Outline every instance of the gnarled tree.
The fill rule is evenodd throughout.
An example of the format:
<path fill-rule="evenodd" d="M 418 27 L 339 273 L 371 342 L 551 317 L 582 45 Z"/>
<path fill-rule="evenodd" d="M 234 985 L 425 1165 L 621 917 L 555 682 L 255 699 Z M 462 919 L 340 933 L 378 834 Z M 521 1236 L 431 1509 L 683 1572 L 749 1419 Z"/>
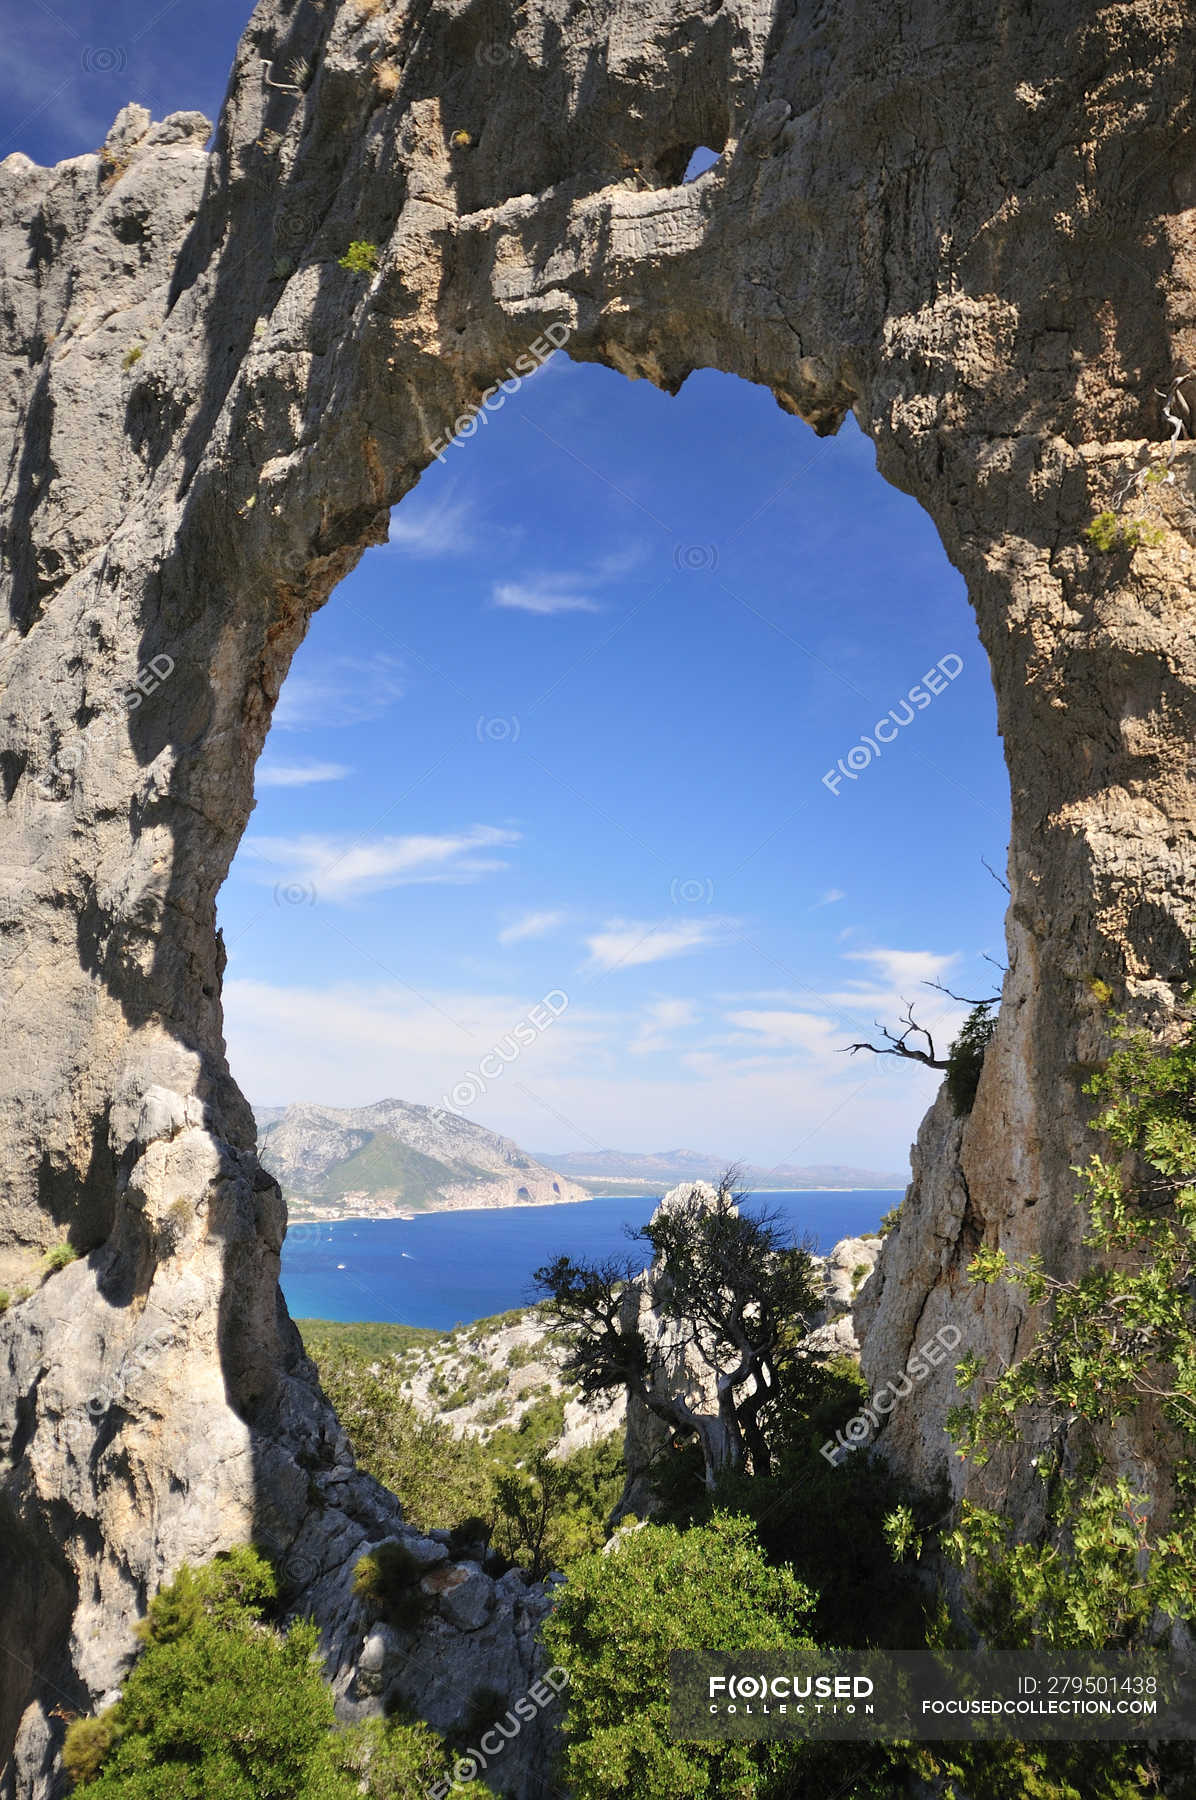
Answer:
<path fill-rule="evenodd" d="M 645 1272 L 631 1260 L 584 1264 L 563 1255 L 537 1272 L 536 1283 L 547 1295 L 548 1316 L 566 1333 L 565 1371 L 588 1398 L 622 1388 L 682 1439 L 695 1436 L 701 1448 L 706 1486 L 713 1489 L 721 1472 L 750 1465 L 753 1472 L 766 1476 L 772 1468 L 766 1421 L 781 1399 L 784 1361 L 821 1305 L 810 1251 L 789 1243 L 774 1212 L 743 1213 L 728 1176 L 713 1190 L 699 1184 L 668 1196 L 649 1223 L 630 1235 L 652 1250 L 652 1266 Z M 644 1332 L 645 1310 L 659 1321 L 650 1343 Z"/>

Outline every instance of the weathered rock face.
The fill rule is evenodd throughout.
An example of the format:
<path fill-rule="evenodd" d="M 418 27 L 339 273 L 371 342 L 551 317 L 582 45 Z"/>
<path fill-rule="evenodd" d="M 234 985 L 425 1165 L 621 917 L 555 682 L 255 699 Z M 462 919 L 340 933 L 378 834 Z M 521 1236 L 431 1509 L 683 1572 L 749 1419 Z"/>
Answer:
<path fill-rule="evenodd" d="M 552 326 L 572 353 L 675 388 L 698 365 L 743 374 L 826 432 L 851 409 L 876 440 L 881 471 L 925 504 L 969 585 L 992 666 L 1012 786 L 1010 968 L 1000 1030 L 955 1164 L 951 1132 L 932 1128 L 918 1206 L 936 1248 L 886 1250 L 872 1333 L 898 1355 L 922 1313 L 959 1305 L 965 1259 L 979 1236 L 1068 1260 L 1078 1236 L 1068 1171 L 1082 1143 L 1081 1075 L 1103 1043 L 1090 977 L 1106 980 L 1134 1014 L 1163 1023 L 1186 972 L 1194 893 L 1192 450 L 1180 445 L 1173 484 L 1151 490 L 1164 541 L 1133 555 L 1094 556 L 1079 535 L 1146 441 L 1164 438 L 1156 392 L 1196 350 L 1191 72 L 1196 22 L 1177 4 L 898 4 L 514 0 L 262 0 L 242 41 L 211 153 L 204 120 L 123 112 L 103 153 L 44 170 L 15 155 L 0 165 L 5 685 L 0 945 L 7 986 L 0 1124 L 5 1285 L 64 1234 L 87 1256 L 6 1312 L 0 1327 L 0 1414 L 7 1422 L 1 1608 L 4 1740 L 25 1720 L 11 1788 L 34 1793 L 64 1707 L 86 1705 L 114 1677 L 145 1594 L 179 1560 L 255 1530 L 289 1543 L 305 1529 L 308 1463 L 336 1436 L 276 1298 L 282 1212 L 223 1053 L 215 898 L 252 805 L 252 772 L 286 668 L 307 622 L 453 428 Z M 1020 1320 L 990 1301 L 973 1319 L 979 1342 L 1007 1354 Z M 930 1454 L 940 1394 L 918 1397 L 923 1425 L 893 1445 L 918 1462 Z M 376 274 L 337 266 L 351 239 L 378 245 Z M 717 169 L 677 186 L 695 144 L 723 151 Z"/>

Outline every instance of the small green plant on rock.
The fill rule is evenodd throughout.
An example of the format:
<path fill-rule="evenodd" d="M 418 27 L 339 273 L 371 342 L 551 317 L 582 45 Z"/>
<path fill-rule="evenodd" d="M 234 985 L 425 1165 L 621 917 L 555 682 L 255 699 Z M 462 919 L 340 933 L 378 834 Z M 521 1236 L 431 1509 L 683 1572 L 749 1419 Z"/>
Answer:
<path fill-rule="evenodd" d="M 74 1261 L 78 1259 L 79 1252 L 71 1244 L 63 1243 L 54 1246 L 44 1254 L 43 1262 L 47 1273 L 59 1271 Z"/>
<path fill-rule="evenodd" d="M 128 371 L 140 360 L 143 354 L 142 346 L 133 345 L 126 352 L 122 359 L 122 369 Z"/>
<path fill-rule="evenodd" d="M 1137 519 L 1106 509 L 1096 515 L 1084 531 L 1084 536 L 1095 550 L 1103 555 L 1119 551 L 1132 551 L 1143 546 L 1155 546 L 1163 541 L 1165 534 L 1161 527 L 1152 527 Z"/>
<path fill-rule="evenodd" d="M 373 243 L 363 240 L 355 240 L 350 243 L 347 251 L 339 260 L 340 267 L 354 273 L 366 275 L 376 274 L 378 267 L 378 248 Z"/>
<path fill-rule="evenodd" d="M 990 1015 L 991 1002 L 983 1002 L 972 1009 L 948 1051 L 946 1084 L 956 1115 L 963 1118 L 970 1113 L 974 1104 L 985 1054 L 996 1027 L 996 1019 Z"/>

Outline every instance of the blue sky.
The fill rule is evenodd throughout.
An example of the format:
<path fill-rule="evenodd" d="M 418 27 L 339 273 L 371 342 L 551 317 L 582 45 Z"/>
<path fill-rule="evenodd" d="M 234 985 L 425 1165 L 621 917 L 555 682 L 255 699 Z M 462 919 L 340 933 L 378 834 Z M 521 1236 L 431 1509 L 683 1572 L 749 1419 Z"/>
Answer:
<path fill-rule="evenodd" d="M 875 473 L 873 450 L 852 423 L 824 442 L 750 385 L 705 371 L 673 398 L 558 354 L 467 442 L 453 444 L 393 516 L 390 545 L 369 553 L 317 617 L 295 661 L 259 773 L 257 806 L 219 907 L 228 950 L 227 1031 L 232 1067 L 254 1102 L 445 1101 L 536 1149 L 695 1147 L 763 1163 L 848 1161 L 899 1169 L 935 1079 L 919 1069 L 841 1051 L 911 999 L 946 1040 L 962 1012 L 920 983 L 937 977 L 966 995 L 994 991 L 1004 897 L 980 859 L 1003 868 L 1009 807 L 988 670 L 962 590 L 927 519 Z M 224 5 L 207 9 L 199 45 L 189 10 L 67 6 L 20 14 L 4 3 L 21 50 L 3 70 L 3 154 L 18 146 L 45 161 L 94 146 L 126 97 L 166 110 L 216 107 L 242 14 Z M 102 71 L 85 66 L 93 44 L 111 52 Z"/>

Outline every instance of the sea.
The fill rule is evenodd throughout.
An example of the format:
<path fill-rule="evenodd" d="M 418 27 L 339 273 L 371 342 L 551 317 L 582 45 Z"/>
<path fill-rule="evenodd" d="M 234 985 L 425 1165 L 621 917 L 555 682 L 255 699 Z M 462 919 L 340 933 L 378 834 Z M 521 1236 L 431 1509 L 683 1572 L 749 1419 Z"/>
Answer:
<path fill-rule="evenodd" d="M 563 1253 L 583 1262 L 632 1256 L 642 1266 L 646 1246 L 628 1241 L 627 1231 L 649 1222 L 660 1195 L 622 1195 L 563 1204 L 421 1214 L 411 1219 L 350 1219 L 328 1224 L 297 1224 L 291 1228 L 283 1248 L 281 1284 L 292 1317 L 345 1321 L 384 1321 L 445 1330 L 534 1301 L 533 1272 Z M 844 1237 L 868 1235 L 901 1197 L 901 1191 L 807 1190 L 759 1193 L 744 1203 L 746 1210 L 772 1209 L 795 1241 L 823 1253 Z"/>

